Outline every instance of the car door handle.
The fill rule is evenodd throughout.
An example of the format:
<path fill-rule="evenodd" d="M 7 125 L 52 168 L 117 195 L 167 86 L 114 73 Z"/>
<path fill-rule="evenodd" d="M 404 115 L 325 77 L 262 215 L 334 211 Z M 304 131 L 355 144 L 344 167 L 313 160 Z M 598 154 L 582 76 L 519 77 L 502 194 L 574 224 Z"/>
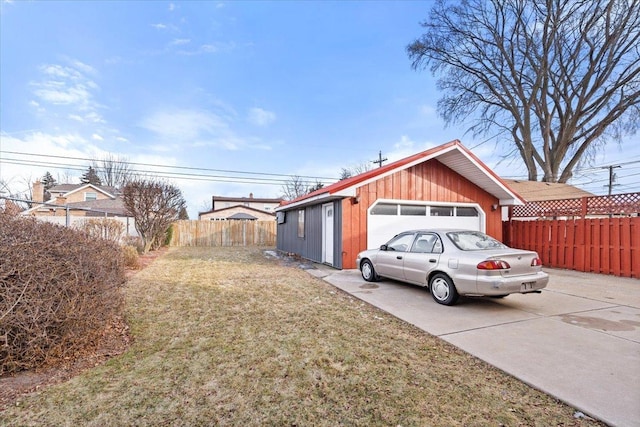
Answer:
<path fill-rule="evenodd" d="M 431 263 L 435 263 L 438 261 L 435 259 L 429 259 L 429 262 Z"/>
<path fill-rule="evenodd" d="M 396 258 L 400 260 L 400 259 L 404 258 L 402 256 L 398 255 Z"/>

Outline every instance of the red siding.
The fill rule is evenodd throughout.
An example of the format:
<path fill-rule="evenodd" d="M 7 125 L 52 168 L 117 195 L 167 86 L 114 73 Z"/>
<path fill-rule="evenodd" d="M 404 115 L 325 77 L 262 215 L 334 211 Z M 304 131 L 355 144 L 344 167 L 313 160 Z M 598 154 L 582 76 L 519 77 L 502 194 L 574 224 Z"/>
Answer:
<path fill-rule="evenodd" d="M 378 199 L 394 199 L 468 203 L 478 203 L 485 212 L 487 221 L 486 228 L 488 234 L 502 241 L 502 227 L 500 210 L 492 211 L 492 205 L 499 203 L 498 199 L 436 160 L 431 160 L 390 175 L 358 188 L 357 193 L 357 203 L 352 199 L 348 198 L 343 201 L 343 228 L 342 232 L 343 240 L 342 266 L 346 269 L 355 268 L 355 258 L 358 252 L 366 249 L 367 229 L 367 209 Z"/>
<path fill-rule="evenodd" d="M 512 221 L 505 223 L 506 232 L 510 237 L 506 243 L 513 247 L 537 251 L 545 266 L 626 277 L 640 278 L 640 217 L 552 220 Z"/>

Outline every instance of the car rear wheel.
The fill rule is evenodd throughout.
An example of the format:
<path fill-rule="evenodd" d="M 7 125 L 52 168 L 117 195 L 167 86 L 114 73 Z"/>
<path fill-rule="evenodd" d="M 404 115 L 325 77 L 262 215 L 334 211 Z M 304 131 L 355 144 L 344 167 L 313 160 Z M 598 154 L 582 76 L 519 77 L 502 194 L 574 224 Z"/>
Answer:
<path fill-rule="evenodd" d="M 433 298 L 437 303 L 445 305 L 454 305 L 457 301 L 459 296 L 452 280 L 446 275 L 441 273 L 437 273 L 430 279 L 429 286 L 430 292 Z"/>
<path fill-rule="evenodd" d="M 364 260 L 361 265 L 361 272 L 363 279 L 369 282 L 373 282 L 378 280 L 379 278 L 370 260 Z"/>

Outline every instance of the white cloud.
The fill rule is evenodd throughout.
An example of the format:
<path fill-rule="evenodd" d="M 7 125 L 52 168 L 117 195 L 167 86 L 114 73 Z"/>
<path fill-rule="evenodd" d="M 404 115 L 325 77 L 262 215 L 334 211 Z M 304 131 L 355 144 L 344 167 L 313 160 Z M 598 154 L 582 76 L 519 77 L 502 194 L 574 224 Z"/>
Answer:
<path fill-rule="evenodd" d="M 168 10 L 170 11 L 174 11 L 176 9 L 176 5 L 173 3 L 169 3 Z"/>
<path fill-rule="evenodd" d="M 42 76 L 40 80 L 30 82 L 33 94 L 38 100 L 31 103 L 37 103 L 40 108 L 44 109 L 46 105 L 67 109 L 65 116 L 78 122 L 87 121 L 94 123 L 104 123 L 104 120 L 97 110 L 101 107 L 95 99 L 95 95 L 100 89 L 99 85 L 87 76 L 87 74 L 96 74 L 96 70 L 91 66 L 75 59 L 67 59 L 67 65 L 55 64 L 46 64 L 39 67 Z"/>
<path fill-rule="evenodd" d="M 422 105 L 418 108 L 422 116 L 432 117 L 436 115 L 436 110 L 433 106 L 427 105 Z"/>
<path fill-rule="evenodd" d="M 195 147 L 216 147 L 228 150 L 237 150 L 250 148 L 268 151 L 271 147 L 259 138 L 246 137 L 241 135 L 233 128 L 234 120 L 233 116 L 220 114 L 212 111 L 182 109 L 184 110 L 169 110 L 156 112 L 146 117 L 139 122 L 140 126 L 156 134 L 156 140 L 160 142 L 152 148 L 156 151 L 164 151 L 182 149 L 186 146 Z"/>
<path fill-rule="evenodd" d="M 382 152 L 383 157 L 387 158 L 389 163 L 390 162 L 396 161 L 434 147 L 441 144 L 430 141 L 420 142 L 413 141 L 409 136 L 402 135 L 399 141 L 393 144 L 393 150 L 386 153 Z"/>
<path fill-rule="evenodd" d="M 173 46 L 184 45 L 188 44 L 192 41 L 189 39 L 174 39 L 173 41 L 169 43 L 169 46 Z"/>
<path fill-rule="evenodd" d="M 166 24 L 161 23 L 157 23 L 155 24 L 151 24 L 151 26 L 159 30 L 163 30 L 168 28 Z"/>
<path fill-rule="evenodd" d="M 223 51 L 230 51 L 234 49 L 236 45 L 234 42 L 212 42 L 214 43 L 203 44 L 196 48 L 191 50 L 184 50 L 184 49 L 177 51 L 178 54 L 185 55 L 195 55 L 208 54 L 215 53 Z"/>
<path fill-rule="evenodd" d="M 260 126 L 266 126 L 272 123 L 276 120 L 276 114 L 270 111 L 265 110 L 261 108 L 256 107 L 249 110 L 249 114 L 248 118 L 249 122 L 255 125 Z"/>
<path fill-rule="evenodd" d="M 104 138 L 100 135 L 96 133 L 95 132 L 92 136 L 92 139 L 98 141 L 104 141 Z"/>
<path fill-rule="evenodd" d="M 142 127 L 153 132 L 162 137 L 169 140 L 184 141 L 193 141 L 202 136 L 202 135 L 218 133 L 228 130 L 228 125 L 221 117 L 212 112 L 197 110 L 179 110 L 175 111 L 159 111 L 143 119 L 141 123 Z"/>
<path fill-rule="evenodd" d="M 86 74 L 95 74 L 96 72 L 95 68 L 78 60 L 70 60 L 71 64 L 77 69 L 81 71 Z"/>
<path fill-rule="evenodd" d="M 0 164 L 0 180 L 22 183 L 31 181 L 49 171 L 55 178 L 59 175 L 67 175 L 80 176 L 87 166 L 85 161 L 74 159 L 78 158 L 88 158 L 90 153 L 100 150 L 80 135 L 72 133 L 53 134 L 41 132 L 27 132 L 21 137 L 10 136 L 4 133 L 0 133 L 0 144 L 3 150 L 33 154 L 29 155 L 22 154 L 13 156 L 22 164 L 18 165 L 6 162 L 6 157 Z M 12 192 L 23 192 L 28 188 L 11 188 Z"/>

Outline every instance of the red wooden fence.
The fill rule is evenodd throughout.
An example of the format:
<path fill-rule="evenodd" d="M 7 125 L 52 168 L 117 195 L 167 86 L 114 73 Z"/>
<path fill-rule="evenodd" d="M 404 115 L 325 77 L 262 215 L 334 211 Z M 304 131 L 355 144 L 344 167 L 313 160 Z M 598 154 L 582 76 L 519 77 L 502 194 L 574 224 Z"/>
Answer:
<path fill-rule="evenodd" d="M 512 247 L 538 251 L 544 266 L 628 277 L 640 278 L 640 217 L 616 217 L 610 218 L 554 220 L 545 219 L 537 220 L 514 220 L 504 223 L 503 236 L 506 244 Z"/>

